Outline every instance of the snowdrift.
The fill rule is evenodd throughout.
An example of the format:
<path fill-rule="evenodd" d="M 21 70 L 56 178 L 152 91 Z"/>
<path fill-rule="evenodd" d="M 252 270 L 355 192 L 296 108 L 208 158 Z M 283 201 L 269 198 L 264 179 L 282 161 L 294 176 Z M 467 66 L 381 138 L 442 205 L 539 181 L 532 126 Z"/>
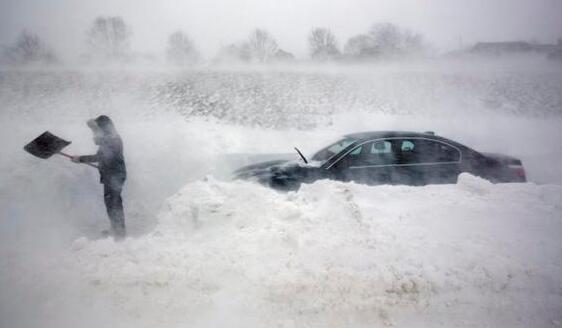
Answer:
<path fill-rule="evenodd" d="M 502 62 L 427 63 L 393 66 L 330 67 L 263 70 L 196 70 L 174 71 L 92 70 L 0 71 L 0 138 L 3 149 L 0 167 L 0 327 L 10 327 L 295 327 L 450 326 L 553 327 L 561 325 L 561 187 L 562 175 L 559 164 L 562 160 L 561 67 L 541 62 L 506 63 Z M 287 153 L 296 145 L 307 156 L 350 131 L 389 130 L 433 131 L 481 151 L 510 154 L 523 160 L 530 182 L 541 184 L 493 185 L 471 176 L 462 176 L 457 185 L 414 187 L 368 186 L 321 181 L 285 195 L 250 183 L 219 181 L 253 154 Z M 124 192 L 127 222 L 131 238 L 122 243 L 94 239 L 107 224 L 97 172 L 56 157 L 44 162 L 23 152 L 21 147 L 45 129 L 73 141 L 67 152 L 79 155 L 95 151 L 85 121 L 102 113 L 112 116 L 124 141 L 129 177 Z"/>
<path fill-rule="evenodd" d="M 219 182 L 211 178 L 188 185 L 166 201 L 154 233 L 115 244 L 111 239 L 95 241 L 80 239 L 73 243 L 74 252 L 66 259 L 66 265 L 78 271 L 82 292 L 113 309 L 112 317 L 124 326 L 147 327 L 349 327 L 396 326 L 542 327 L 555 326 L 562 322 L 562 246 L 559 233 L 562 228 L 562 186 L 525 184 L 494 185 L 477 177 L 462 174 L 457 185 L 416 187 L 396 186 L 368 186 L 325 181 L 303 186 L 300 191 L 284 194 L 247 182 Z"/>

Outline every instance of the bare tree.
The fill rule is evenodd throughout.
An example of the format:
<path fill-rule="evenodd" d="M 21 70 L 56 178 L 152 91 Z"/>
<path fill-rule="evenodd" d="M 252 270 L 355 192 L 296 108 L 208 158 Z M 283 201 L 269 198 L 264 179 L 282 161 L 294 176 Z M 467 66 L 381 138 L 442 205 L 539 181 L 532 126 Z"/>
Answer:
<path fill-rule="evenodd" d="M 340 52 L 338 48 L 336 39 L 334 35 L 329 29 L 325 28 L 314 28 L 310 33 L 308 40 L 312 59 L 325 60 L 339 58 Z"/>
<path fill-rule="evenodd" d="M 419 53 L 425 50 L 425 45 L 422 36 L 405 29 L 402 29 L 395 25 L 388 23 L 378 24 L 373 25 L 367 34 L 361 34 L 349 39 L 345 47 L 345 52 L 347 56 L 358 58 L 372 58 L 394 56 L 401 56 Z"/>
<path fill-rule="evenodd" d="M 294 60 L 294 55 L 279 48 L 274 38 L 266 31 L 262 29 L 257 29 L 250 33 L 248 40 L 231 44 L 220 49 L 214 60 L 216 62 L 257 62 L 261 63 L 280 62 L 290 62 Z"/>
<path fill-rule="evenodd" d="M 130 38 L 132 34 L 130 27 L 125 24 L 124 20 L 120 17 L 97 17 L 87 32 L 87 40 L 91 51 L 91 55 L 99 59 L 112 60 L 122 60 L 127 59 L 130 55 Z"/>
<path fill-rule="evenodd" d="M 377 55 L 378 51 L 372 39 L 369 35 L 364 34 L 360 34 L 349 39 L 344 47 L 344 51 L 345 55 L 356 58 L 365 57 L 372 57 Z"/>
<path fill-rule="evenodd" d="M 239 43 L 234 43 L 227 46 L 221 48 L 218 53 L 214 60 L 216 62 L 247 62 L 251 61 L 251 53 L 249 45 L 247 42 L 237 42 Z"/>
<path fill-rule="evenodd" d="M 198 60 L 199 56 L 197 51 L 193 43 L 186 33 L 180 31 L 176 31 L 170 35 L 168 39 L 167 56 L 169 61 L 177 65 L 185 65 L 194 64 Z"/>
<path fill-rule="evenodd" d="M 38 35 L 24 30 L 19 35 L 14 45 L 10 47 L 5 47 L 4 56 L 6 61 L 15 64 L 22 64 L 39 63 L 48 64 L 53 63 L 57 60 L 53 53 L 40 38 Z"/>
<path fill-rule="evenodd" d="M 423 48 L 423 41 L 421 35 L 417 34 L 405 29 L 402 29 L 395 25 L 388 23 L 376 24 L 371 27 L 369 34 L 373 41 L 375 46 L 378 47 L 383 54 L 401 54 L 417 52 Z"/>
<path fill-rule="evenodd" d="M 278 45 L 274 38 L 266 31 L 262 29 L 256 29 L 250 34 L 248 43 L 252 59 L 262 63 L 269 61 L 273 57 L 274 57 L 278 50 Z"/>

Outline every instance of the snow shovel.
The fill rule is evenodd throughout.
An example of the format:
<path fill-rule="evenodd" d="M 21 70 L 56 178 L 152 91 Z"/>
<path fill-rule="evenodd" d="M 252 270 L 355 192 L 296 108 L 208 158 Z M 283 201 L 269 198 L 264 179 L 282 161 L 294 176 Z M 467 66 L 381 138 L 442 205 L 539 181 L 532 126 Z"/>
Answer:
<path fill-rule="evenodd" d="M 72 156 L 62 152 L 61 150 L 70 144 L 71 142 L 62 139 L 52 134 L 48 130 L 26 145 L 24 146 L 24 150 L 33 155 L 40 158 L 45 159 L 49 158 L 56 154 L 71 158 Z M 99 167 L 95 165 L 90 163 L 81 163 L 97 168 Z"/>

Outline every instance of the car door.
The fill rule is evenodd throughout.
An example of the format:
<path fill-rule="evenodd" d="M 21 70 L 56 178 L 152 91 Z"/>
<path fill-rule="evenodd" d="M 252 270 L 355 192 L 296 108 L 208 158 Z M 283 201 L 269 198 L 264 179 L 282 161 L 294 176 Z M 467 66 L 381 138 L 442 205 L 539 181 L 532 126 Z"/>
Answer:
<path fill-rule="evenodd" d="M 397 160 L 392 177 L 393 182 L 399 184 L 419 185 L 441 183 L 456 183 L 460 170 L 461 153 L 459 149 L 452 145 L 436 140 L 424 138 L 402 138 L 394 140 L 394 147 L 396 151 Z"/>
<path fill-rule="evenodd" d="M 391 177 L 392 167 L 396 160 L 393 150 L 393 143 L 389 140 L 378 139 L 360 144 L 351 150 L 333 165 L 331 169 L 333 175 L 336 179 L 344 181 L 353 181 L 358 183 L 373 184 L 386 184 L 391 182 Z"/>

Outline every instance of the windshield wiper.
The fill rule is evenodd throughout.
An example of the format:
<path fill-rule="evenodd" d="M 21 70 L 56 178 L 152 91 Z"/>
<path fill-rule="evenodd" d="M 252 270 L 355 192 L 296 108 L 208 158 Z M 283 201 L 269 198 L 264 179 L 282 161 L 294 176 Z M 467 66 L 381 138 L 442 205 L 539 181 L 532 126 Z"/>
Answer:
<path fill-rule="evenodd" d="M 301 152 L 297 147 L 294 147 L 294 148 L 300 156 L 306 165 L 307 163 L 308 165 L 308 162 L 304 155 Z"/>

